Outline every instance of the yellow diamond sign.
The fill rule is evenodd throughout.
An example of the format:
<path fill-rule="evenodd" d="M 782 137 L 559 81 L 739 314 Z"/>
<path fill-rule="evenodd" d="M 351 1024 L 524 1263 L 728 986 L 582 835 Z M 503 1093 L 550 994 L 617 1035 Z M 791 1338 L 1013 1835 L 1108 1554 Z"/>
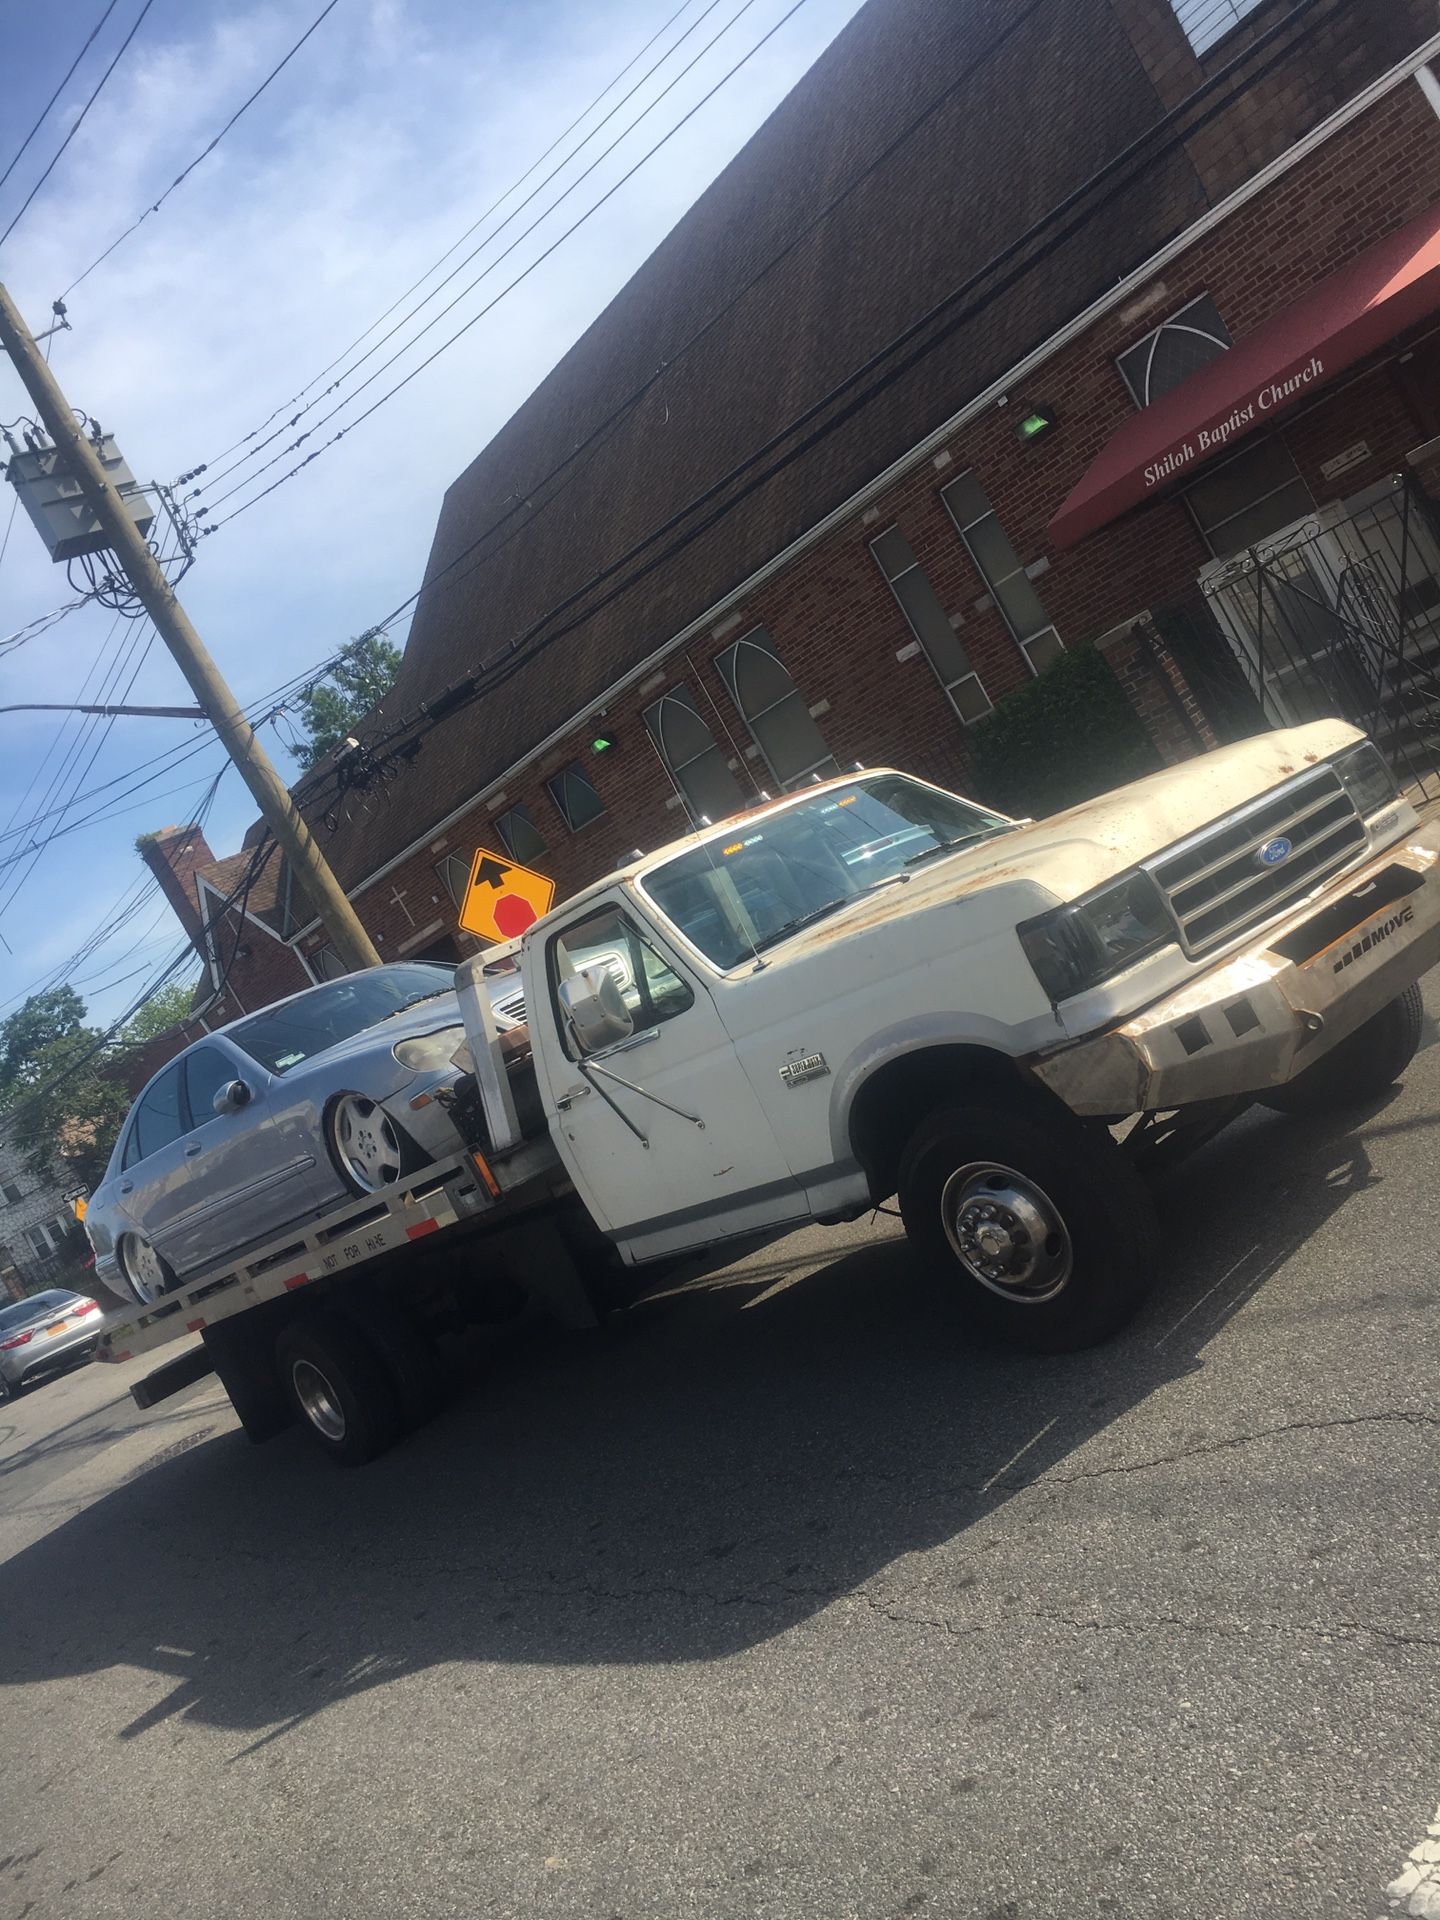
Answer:
<path fill-rule="evenodd" d="M 489 943 L 514 939 L 551 907 L 555 890 L 554 880 L 514 862 L 507 855 L 480 848 L 475 852 L 464 901 L 459 914 L 459 926 Z"/>

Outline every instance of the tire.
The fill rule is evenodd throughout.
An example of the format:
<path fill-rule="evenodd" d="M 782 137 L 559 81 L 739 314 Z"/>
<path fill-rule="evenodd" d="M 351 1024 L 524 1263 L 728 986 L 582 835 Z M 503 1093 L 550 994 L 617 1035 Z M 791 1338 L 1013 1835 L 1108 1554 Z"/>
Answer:
<path fill-rule="evenodd" d="M 403 1422 L 400 1402 L 393 1379 L 376 1352 L 359 1332 L 337 1318 L 293 1324 L 282 1331 L 276 1342 L 276 1357 L 284 1391 L 302 1427 L 314 1443 L 337 1464 L 349 1467 L 362 1465 L 388 1449 L 400 1435 Z"/>
<path fill-rule="evenodd" d="M 152 1304 L 174 1288 L 176 1277 L 173 1270 L 142 1233 L 128 1232 L 121 1236 L 117 1246 L 117 1263 L 121 1277 L 131 1299 L 142 1306 Z"/>
<path fill-rule="evenodd" d="M 898 1179 L 901 1214 L 924 1279 L 943 1313 L 967 1329 L 1034 1352 L 1071 1352 L 1098 1343 L 1119 1329 L 1144 1299 L 1154 1272 L 1159 1229 L 1151 1196 L 1124 1153 L 1105 1132 L 1087 1127 L 1062 1107 L 1035 1100 L 1008 1105 L 949 1108 L 930 1115 L 919 1125 L 902 1155 Z"/>
<path fill-rule="evenodd" d="M 1419 1048 L 1423 1025 L 1423 1003 L 1420 986 L 1414 983 L 1351 1034 L 1288 1083 L 1259 1094 L 1260 1103 L 1286 1115 L 1305 1115 L 1363 1102 L 1386 1090 L 1401 1077 Z"/>
<path fill-rule="evenodd" d="M 204 1328 L 201 1339 L 248 1440 L 257 1445 L 270 1440 L 292 1424 L 295 1417 L 294 1405 L 284 1389 L 275 1364 L 274 1341 L 262 1322 L 258 1328 L 248 1324 L 251 1314 L 242 1314 L 233 1322 L 223 1322 Z M 252 1309 L 252 1313 L 263 1313 L 264 1309 Z"/>
<path fill-rule="evenodd" d="M 335 1170 L 353 1195 L 362 1196 L 374 1193 L 422 1165 L 421 1156 L 407 1133 L 371 1097 L 351 1091 L 336 1096 L 326 1109 L 324 1124 L 326 1143 Z"/>

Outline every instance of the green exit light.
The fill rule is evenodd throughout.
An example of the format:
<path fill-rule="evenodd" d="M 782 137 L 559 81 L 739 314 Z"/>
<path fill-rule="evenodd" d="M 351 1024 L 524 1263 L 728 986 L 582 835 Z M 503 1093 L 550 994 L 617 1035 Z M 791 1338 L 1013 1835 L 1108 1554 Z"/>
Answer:
<path fill-rule="evenodd" d="M 1050 408 L 1035 408 L 1027 413 L 1018 421 L 1016 429 L 1017 437 L 1023 442 L 1031 442 L 1041 437 L 1052 429 L 1056 423 L 1056 416 Z"/>
<path fill-rule="evenodd" d="M 597 754 L 602 754 L 611 750 L 615 743 L 613 739 L 606 735 L 600 735 L 592 740 L 592 751 Z"/>

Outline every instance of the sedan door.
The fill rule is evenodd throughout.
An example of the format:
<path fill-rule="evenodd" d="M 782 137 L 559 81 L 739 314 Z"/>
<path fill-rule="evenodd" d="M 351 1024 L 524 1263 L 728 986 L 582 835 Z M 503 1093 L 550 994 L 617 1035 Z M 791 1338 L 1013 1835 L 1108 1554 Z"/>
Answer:
<path fill-rule="evenodd" d="M 274 1082 L 257 1064 L 218 1038 L 193 1047 L 182 1059 L 188 1128 L 181 1149 L 185 1170 L 185 1200 L 173 1218 L 168 1256 L 178 1271 L 189 1272 L 223 1260 L 247 1246 L 280 1233 L 313 1209 L 315 1158 L 311 1141 L 274 1122 Z M 214 1097 L 221 1088 L 239 1079 L 249 1088 L 250 1100 L 236 1110 L 215 1114 Z"/>
<path fill-rule="evenodd" d="M 171 1264 L 177 1227 L 188 1205 L 188 1170 L 184 1154 L 185 1120 L 180 1060 L 176 1060 L 155 1077 L 143 1091 L 130 1122 L 116 1184 L 118 1206 Z"/>

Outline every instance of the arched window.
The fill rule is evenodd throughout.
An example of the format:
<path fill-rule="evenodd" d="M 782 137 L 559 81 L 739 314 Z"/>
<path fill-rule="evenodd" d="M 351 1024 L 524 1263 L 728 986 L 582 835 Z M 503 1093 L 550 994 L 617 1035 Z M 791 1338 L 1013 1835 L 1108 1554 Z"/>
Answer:
<path fill-rule="evenodd" d="M 1202 294 L 1121 354 L 1115 362 L 1138 408 L 1145 408 L 1183 382 L 1201 367 L 1230 349 L 1233 341 L 1211 296 Z"/>
<path fill-rule="evenodd" d="M 763 627 L 756 627 L 718 656 L 716 665 L 778 785 L 788 789 L 816 774 L 827 779 L 840 771 L 802 697 Z"/>
<path fill-rule="evenodd" d="M 744 794 L 688 688 L 681 686 L 671 689 L 644 711 L 644 721 L 657 750 L 680 790 L 694 823 L 704 818 L 715 821 L 741 810 L 746 803 Z"/>

